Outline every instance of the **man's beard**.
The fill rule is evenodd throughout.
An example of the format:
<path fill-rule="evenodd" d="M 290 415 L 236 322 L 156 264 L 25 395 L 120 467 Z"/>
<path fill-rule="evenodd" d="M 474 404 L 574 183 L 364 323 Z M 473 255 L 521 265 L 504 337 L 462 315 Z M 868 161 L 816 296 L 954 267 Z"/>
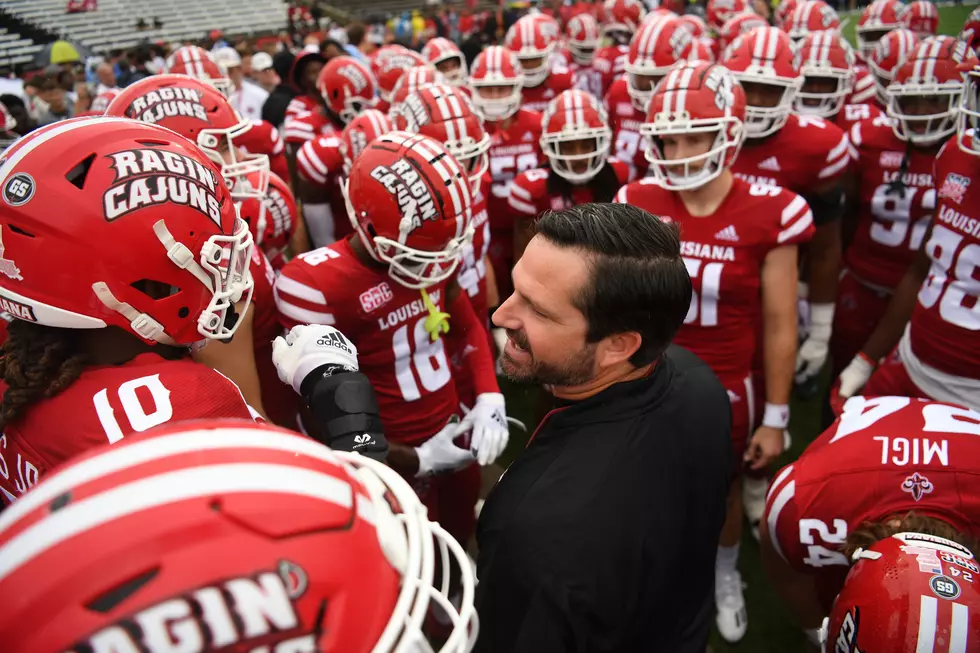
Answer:
<path fill-rule="evenodd" d="M 501 369 L 508 379 L 514 382 L 564 387 L 581 385 L 593 379 L 594 361 L 596 344 L 588 344 L 581 350 L 573 353 L 561 363 L 556 365 L 536 360 L 524 332 L 507 329 L 507 334 L 510 339 L 529 355 L 530 361 L 520 363 L 511 358 L 504 349 L 500 356 Z"/>

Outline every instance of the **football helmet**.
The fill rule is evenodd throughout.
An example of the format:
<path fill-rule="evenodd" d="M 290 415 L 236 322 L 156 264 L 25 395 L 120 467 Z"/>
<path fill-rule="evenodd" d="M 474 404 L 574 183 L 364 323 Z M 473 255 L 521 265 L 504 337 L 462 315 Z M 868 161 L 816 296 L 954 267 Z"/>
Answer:
<path fill-rule="evenodd" d="M 971 12 L 965 22 L 958 38 L 966 42 L 976 52 L 978 47 L 980 47 L 980 6 Z"/>
<path fill-rule="evenodd" d="M 611 39 L 614 43 L 622 45 L 628 44 L 643 22 L 646 15 L 646 10 L 642 2 L 638 0 L 605 0 L 604 7 L 604 19 L 601 30 L 602 36 Z"/>
<path fill-rule="evenodd" d="M 571 89 L 563 92 L 549 102 L 542 119 L 542 134 L 540 141 L 542 151 L 547 157 L 554 172 L 572 183 L 581 184 L 590 180 L 604 167 L 608 157 L 612 136 L 606 112 L 592 95 L 579 89 Z M 578 147 L 580 143 L 589 149 L 583 151 L 568 152 L 566 146 Z"/>
<path fill-rule="evenodd" d="M 248 223 L 254 242 L 267 256 L 275 269 L 280 269 L 285 262 L 284 256 L 294 231 L 298 212 L 296 199 L 285 181 L 277 175 L 270 174 L 267 193 L 261 199 L 249 198 L 239 203 L 239 216 Z"/>
<path fill-rule="evenodd" d="M 684 16 L 680 16 L 676 13 L 665 7 L 657 7 L 648 11 L 643 19 L 642 23 L 656 22 L 660 20 L 678 18 L 682 18 L 685 16 L 689 16 L 700 22 L 706 28 L 703 20 L 699 14 L 685 14 Z"/>
<path fill-rule="evenodd" d="M 721 175 L 734 161 L 743 143 L 746 112 L 745 94 L 734 75 L 725 66 L 702 62 L 690 62 L 673 68 L 654 90 L 645 122 L 640 128 L 641 134 L 649 138 L 651 146 L 645 153 L 657 184 L 670 190 L 686 190 L 700 187 Z M 716 133 L 714 140 L 707 153 L 672 160 L 666 159 L 662 138 L 693 133 Z"/>
<path fill-rule="evenodd" d="M 508 50 L 515 53 L 523 71 L 525 86 L 536 87 L 544 82 L 551 70 L 551 56 L 557 45 L 559 34 L 558 24 L 554 19 L 544 14 L 537 13 L 526 15 L 517 20 L 508 30 L 505 37 L 505 45 Z"/>
<path fill-rule="evenodd" d="M 407 288 L 422 289 L 450 278 L 458 267 L 463 250 L 472 242 L 472 191 L 464 169 L 440 142 L 423 135 L 394 131 L 380 137 L 368 145 L 355 160 L 343 188 L 348 211 L 353 227 L 373 258 L 389 265 L 389 277 Z"/>
<path fill-rule="evenodd" d="M 35 130 L 9 148 L 0 162 L 0 188 L 6 204 L 0 214 L 0 296 L 21 310 L 14 317 L 53 327 L 81 329 L 119 327 L 152 342 L 187 346 L 203 339 L 228 339 L 241 323 L 233 304 L 251 298 L 252 280 L 247 267 L 253 241 L 246 224 L 237 217 L 234 203 L 217 167 L 196 146 L 163 127 L 120 118 L 70 119 Z"/>
<path fill-rule="evenodd" d="M 900 15 L 904 7 L 898 0 L 874 0 L 871 4 L 865 7 L 860 17 L 856 30 L 856 38 L 860 55 L 866 62 L 871 58 L 877 42 L 888 32 L 901 26 Z"/>
<path fill-rule="evenodd" d="M 689 29 L 693 37 L 699 38 L 707 35 L 707 24 L 703 18 L 695 14 L 683 14 L 677 18 L 681 23 Z"/>
<path fill-rule="evenodd" d="M 448 39 L 441 37 L 436 37 L 427 41 L 421 52 L 426 62 L 440 72 L 451 86 L 460 87 L 466 84 L 468 73 L 466 59 L 456 44 Z"/>
<path fill-rule="evenodd" d="M 227 98 L 234 91 L 234 86 L 224 69 L 213 60 L 209 52 L 198 46 L 188 45 L 177 49 L 166 59 L 164 72 L 172 74 L 181 74 L 189 76 L 211 85 Z"/>
<path fill-rule="evenodd" d="M 525 78 L 520 62 L 514 52 L 502 46 L 488 46 L 476 58 L 471 69 L 469 82 L 472 92 L 471 98 L 476 111 L 487 121 L 501 121 L 511 117 L 520 109 Z M 507 88 L 511 88 L 509 92 L 502 94 Z"/>
<path fill-rule="evenodd" d="M 401 50 L 390 53 L 376 62 L 376 77 L 381 100 L 391 106 L 392 102 L 392 95 L 399 81 L 409 70 L 418 66 L 427 67 L 427 63 L 416 54 L 406 50 Z"/>
<path fill-rule="evenodd" d="M 341 134 L 339 150 L 343 159 L 343 168 L 345 176 L 349 175 L 353 162 L 368 145 L 379 137 L 393 130 L 393 126 L 389 116 L 375 109 L 367 109 L 347 124 Z"/>
<path fill-rule="evenodd" d="M 915 49 L 917 42 L 917 37 L 908 29 L 896 29 L 883 36 L 875 45 L 873 53 L 868 65 L 874 79 L 876 96 L 881 105 L 887 107 L 889 102 L 885 91 L 893 79 L 898 68 Z"/>
<path fill-rule="evenodd" d="M 903 60 L 887 90 L 888 104 L 886 113 L 895 120 L 892 127 L 899 139 L 915 144 L 928 145 L 940 142 L 956 131 L 956 120 L 964 86 L 961 70 L 974 68 L 979 63 L 976 56 L 965 43 L 950 37 L 937 37 L 929 42 L 920 43 L 910 55 Z"/>
<path fill-rule="evenodd" d="M 571 18 L 566 25 L 567 39 L 566 44 L 574 62 L 581 66 L 591 66 L 595 57 L 595 53 L 601 42 L 598 21 L 589 13 L 580 13 Z"/>
<path fill-rule="evenodd" d="M 840 112 L 846 100 L 853 90 L 854 85 L 856 56 L 850 44 L 836 31 L 816 31 L 808 33 L 795 47 L 794 67 L 803 79 L 803 83 L 794 100 L 794 110 L 801 115 L 814 115 L 826 118 L 834 117 Z M 810 89 L 806 88 L 808 83 L 814 86 Z"/>
<path fill-rule="evenodd" d="M 717 37 L 718 41 L 719 51 L 724 52 L 727 47 L 739 36 L 748 32 L 758 27 L 767 27 L 768 23 L 759 15 L 751 11 L 746 11 L 733 16 L 726 21 L 720 30 Z"/>
<path fill-rule="evenodd" d="M 712 49 L 709 37 L 702 37 L 693 40 L 690 54 L 688 58 L 689 61 L 699 61 L 711 63 L 715 61 L 715 55 Z"/>
<path fill-rule="evenodd" d="M 119 93 L 106 110 L 106 115 L 130 118 L 161 125 L 194 142 L 207 154 L 210 159 L 221 166 L 221 173 L 231 189 L 233 198 L 239 200 L 252 196 L 259 198 L 264 194 L 267 185 L 255 188 L 245 179 L 253 172 L 261 173 L 267 179 L 270 172 L 269 156 L 248 154 L 235 146 L 234 139 L 244 135 L 251 127 L 251 123 L 240 116 L 223 95 L 205 81 L 183 75 L 167 74 L 148 77 L 129 85 Z"/>
<path fill-rule="evenodd" d="M 838 14 L 832 7 L 822 0 L 802 0 L 795 8 L 781 28 L 786 31 L 793 41 L 798 41 L 802 39 L 808 34 L 813 32 L 831 30 L 839 30 L 841 22 Z"/>
<path fill-rule="evenodd" d="M 17 125 L 17 122 L 10 113 L 6 106 L 0 101 L 0 153 L 16 141 L 20 136 L 13 131 Z"/>
<path fill-rule="evenodd" d="M 104 114 L 109 105 L 122 90 L 119 88 L 113 88 L 109 89 L 105 89 L 94 98 L 91 105 L 90 110 L 98 114 Z"/>
<path fill-rule="evenodd" d="M 773 21 L 775 26 L 782 29 L 788 21 L 790 16 L 795 9 L 798 3 L 797 0 L 780 0 L 773 13 Z"/>
<path fill-rule="evenodd" d="M 980 144 L 974 134 L 980 126 L 980 66 L 975 66 L 971 69 L 960 68 L 964 75 L 964 81 L 961 101 L 957 118 L 957 143 L 962 151 L 980 157 Z M 971 137 L 966 137 L 972 129 Z"/>
<path fill-rule="evenodd" d="M 751 10 L 747 0 L 708 0 L 706 8 L 706 19 L 709 29 L 715 33 L 719 33 L 724 24 L 733 16 Z"/>
<path fill-rule="evenodd" d="M 389 116 L 392 117 L 402 109 L 401 105 L 409 95 L 426 86 L 435 84 L 448 85 L 446 78 L 434 68 L 430 66 L 417 66 L 408 70 L 397 82 L 391 96 L 391 105 L 388 111 Z"/>
<path fill-rule="evenodd" d="M 393 117 L 393 129 L 424 135 L 442 143 L 466 171 L 474 196 L 478 191 L 484 175 L 489 169 L 489 151 L 491 140 L 484 128 L 482 120 L 476 113 L 468 97 L 461 90 L 443 85 L 432 85 L 420 89 L 406 99 L 402 112 Z"/>
<path fill-rule="evenodd" d="M 921 39 L 937 34 L 939 20 L 938 11 L 934 3 L 927 0 L 916 0 L 904 7 L 899 17 L 902 27 L 909 29 Z"/>
<path fill-rule="evenodd" d="M 332 59 L 323 67 L 318 76 L 317 87 L 327 106 L 345 125 L 364 110 L 374 105 L 377 82 L 369 69 L 354 58 L 346 56 L 340 56 Z"/>
<path fill-rule="evenodd" d="M 687 26 L 678 19 L 666 19 L 653 23 L 644 23 L 634 36 L 629 49 L 624 67 L 626 73 L 627 91 L 633 105 L 638 111 L 645 112 L 655 86 L 678 61 L 689 59 L 692 51 L 693 39 Z"/>
<path fill-rule="evenodd" d="M 48 653 L 71 650 L 151 650 L 177 646 L 186 651 L 342 651 L 346 653 L 432 651 L 421 630 L 431 607 L 439 605 L 452 624 L 441 653 L 469 652 L 478 635 L 474 598 L 475 577 L 464 550 L 444 529 L 427 518 L 426 510 L 409 484 L 388 466 L 358 454 L 334 451 L 296 433 L 267 425 L 231 420 L 201 420 L 165 426 L 83 454 L 51 474 L 0 516 L 0 548 L 4 562 L 0 577 L 2 595 L 20 597 L 0 614 L 0 632 L 6 653 Z M 447 594 L 451 562 L 460 576 L 461 607 L 455 608 Z"/>
<path fill-rule="evenodd" d="M 777 132 L 786 122 L 793 108 L 795 96 L 802 84 L 802 77 L 794 65 L 794 55 L 791 41 L 786 33 L 775 27 L 760 27 L 740 36 L 726 49 L 719 63 L 727 67 L 742 84 L 750 83 L 762 87 L 766 86 L 780 88 L 781 94 L 774 106 L 747 105 L 745 130 L 747 138 L 762 138 Z"/>
<path fill-rule="evenodd" d="M 877 542 L 866 550 L 860 548 L 853 556 L 854 563 L 828 617 L 824 622 L 820 635 L 825 651 L 887 651 L 897 653 L 911 653 L 915 651 L 973 651 L 980 644 L 980 566 L 971 551 L 958 543 L 934 536 L 916 533 L 900 533 Z"/>

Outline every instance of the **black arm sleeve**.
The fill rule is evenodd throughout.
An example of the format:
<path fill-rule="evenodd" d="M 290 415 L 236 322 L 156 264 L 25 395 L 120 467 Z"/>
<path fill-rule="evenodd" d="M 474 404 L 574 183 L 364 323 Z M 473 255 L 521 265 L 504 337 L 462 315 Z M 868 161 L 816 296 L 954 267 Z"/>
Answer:
<path fill-rule="evenodd" d="M 839 220 L 843 212 L 844 202 L 843 186 L 839 184 L 827 190 L 819 193 L 804 194 L 804 198 L 807 202 L 811 210 L 815 226 L 821 226 Z"/>
<path fill-rule="evenodd" d="M 373 388 L 365 375 L 337 365 L 325 365 L 315 370 L 305 378 L 300 389 L 317 423 L 319 435 L 318 440 L 330 448 L 340 451 L 356 452 L 384 463 L 389 448 L 383 432 L 377 401 Z"/>

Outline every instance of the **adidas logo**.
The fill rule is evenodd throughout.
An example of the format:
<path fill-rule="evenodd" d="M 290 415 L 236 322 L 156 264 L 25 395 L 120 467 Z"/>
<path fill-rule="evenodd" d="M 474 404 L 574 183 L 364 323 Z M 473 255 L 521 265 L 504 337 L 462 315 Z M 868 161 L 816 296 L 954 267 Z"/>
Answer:
<path fill-rule="evenodd" d="M 781 171 L 777 158 L 774 156 L 772 156 L 758 164 L 758 168 L 762 170 L 775 171 Z"/>
<path fill-rule="evenodd" d="M 715 234 L 714 238 L 720 240 L 732 242 L 737 242 L 739 238 L 734 226 L 730 225 L 722 230 Z"/>

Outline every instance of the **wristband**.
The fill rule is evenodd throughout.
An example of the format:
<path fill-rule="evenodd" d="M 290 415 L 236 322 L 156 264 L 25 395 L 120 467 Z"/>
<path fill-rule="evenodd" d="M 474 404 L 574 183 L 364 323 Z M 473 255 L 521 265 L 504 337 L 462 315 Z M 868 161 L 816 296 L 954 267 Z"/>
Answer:
<path fill-rule="evenodd" d="M 762 426 L 783 430 L 788 427 L 789 419 L 789 406 L 785 404 L 774 404 L 766 402 L 765 407 L 764 414 L 762 422 Z"/>

